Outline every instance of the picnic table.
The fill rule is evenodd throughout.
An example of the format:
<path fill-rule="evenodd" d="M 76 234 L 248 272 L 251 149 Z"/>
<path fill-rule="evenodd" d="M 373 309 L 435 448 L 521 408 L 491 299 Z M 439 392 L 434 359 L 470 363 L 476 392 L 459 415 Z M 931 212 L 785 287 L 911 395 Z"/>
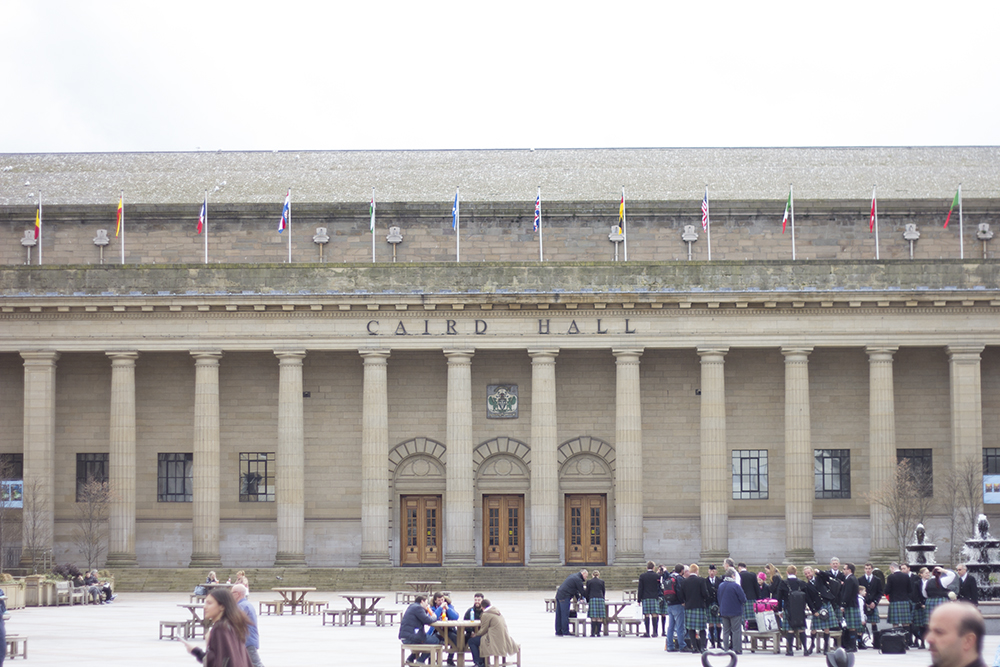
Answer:
<path fill-rule="evenodd" d="M 614 601 L 606 600 L 607 616 L 604 624 L 604 635 L 608 637 L 609 631 L 609 627 L 612 622 L 620 622 L 619 616 L 624 609 L 632 604 L 631 602 L 623 601 Z"/>
<path fill-rule="evenodd" d="M 177 605 L 187 609 L 192 614 L 193 620 L 187 622 L 188 631 L 185 632 L 185 636 L 189 636 L 194 637 L 200 635 L 205 636 L 205 625 L 203 616 L 204 603 L 188 603 Z M 201 610 L 202 615 L 198 615 Z"/>
<path fill-rule="evenodd" d="M 184 604 L 178 604 L 178 606 L 188 609 L 193 616 L 193 620 L 199 623 L 203 623 L 203 617 L 199 615 L 199 611 L 203 611 L 205 605 L 202 603 L 188 603 Z"/>
<path fill-rule="evenodd" d="M 431 593 L 435 588 L 439 588 L 443 582 L 439 581 L 406 581 L 405 584 L 411 587 L 414 592 L 423 593 Z"/>
<path fill-rule="evenodd" d="M 365 626 L 367 614 L 375 615 L 375 605 L 386 596 L 382 594 L 366 593 L 341 593 L 341 597 L 347 599 L 351 605 L 352 617 L 352 623 L 354 614 L 360 616 L 360 624 Z"/>
<path fill-rule="evenodd" d="M 441 628 L 443 636 L 446 648 L 446 652 L 455 652 L 457 661 L 457 667 L 465 667 L 465 662 L 466 640 L 464 630 L 468 628 L 478 628 L 482 622 L 478 620 L 441 620 L 432 624 L 432 627 Z M 456 637 L 453 644 L 448 632 L 451 627 L 456 629 Z"/>
<path fill-rule="evenodd" d="M 308 593 L 316 590 L 316 587 L 274 587 L 272 590 L 279 593 L 283 598 L 284 606 L 290 607 L 293 616 L 296 612 L 296 607 L 301 608 L 304 614 L 305 598 Z"/>

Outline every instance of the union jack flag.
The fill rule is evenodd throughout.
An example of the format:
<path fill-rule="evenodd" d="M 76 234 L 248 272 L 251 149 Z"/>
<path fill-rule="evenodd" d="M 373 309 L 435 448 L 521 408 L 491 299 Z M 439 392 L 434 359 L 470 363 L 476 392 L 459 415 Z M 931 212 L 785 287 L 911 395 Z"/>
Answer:
<path fill-rule="evenodd" d="M 703 230 L 707 231 L 708 226 L 708 222 L 709 204 L 707 194 L 707 189 L 706 189 L 704 198 L 701 205 Z"/>
<path fill-rule="evenodd" d="M 541 215 L 540 192 L 536 198 L 534 213 L 533 229 L 535 233 L 539 230 Z"/>

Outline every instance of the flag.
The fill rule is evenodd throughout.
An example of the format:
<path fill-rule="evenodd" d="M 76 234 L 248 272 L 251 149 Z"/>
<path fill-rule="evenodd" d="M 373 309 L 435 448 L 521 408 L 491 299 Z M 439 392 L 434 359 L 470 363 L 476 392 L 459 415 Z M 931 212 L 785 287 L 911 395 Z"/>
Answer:
<path fill-rule="evenodd" d="M 784 209 L 782 232 L 784 235 L 788 219 L 789 221 L 792 199 L 792 195 L 790 190 L 786 204 L 785 211 Z"/>
<path fill-rule="evenodd" d="M 123 194 L 120 198 L 117 209 L 116 237 L 118 237 L 120 233 L 123 214 Z"/>
<path fill-rule="evenodd" d="M 34 232 L 34 237 L 36 240 L 39 239 L 41 231 L 41 203 L 39 203 L 36 213 L 36 218 Z"/>
<path fill-rule="evenodd" d="M 533 228 L 534 232 L 538 232 L 540 226 L 541 216 L 540 191 L 536 198 L 534 214 Z"/>
<path fill-rule="evenodd" d="M 373 190 L 370 207 L 370 231 L 375 232 L 375 217 L 376 203 L 374 197 L 374 190 Z"/>
<path fill-rule="evenodd" d="M 623 190 L 620 203 L 619 212 L 619 220 L 620 226 L 624 227 L 625 217 L 625 209 L 624 192 L 624 188 Z"/>
<path fill-rule="evenodd" d="M 456 193 L 454 201 L 452 213 L 453 215 L 453 229 L 457 229 L 459 222 L 459 192 L 456 188 Z"/>
<path fill-rule="evenodd" d="M 202 233 L 206 215 L 207 211 L 207 199 L 201 208 L 199 215 L 197 226 L 197 235 Z"/>
<path fill-rule="evenodd" d="M 955 207 L 959 204 L 959 195 L 960 191 L 957 191 L 947 215 L 946 221 L 944 224 L 944 228 L 947 228 L 953 211 Z M 37 231 L 36 234 L 37 237 Z"/>
<path fill-rule="evenodd" d="M 281 233 L 288 227 L 290 215 L 290 188 L 287 193 L 278 226 L 278 232 Z"/>
<path fill-rule="evenodd" d="M 876 195 L 873 187 L 873 195 L 870 213 L 870 232 L 874 231 L 875 222 L 876 218 Z"/>
<path fill-rule="evenodd" d="M 708 227 L 709 203 L 707 195 L 707 188 L 706 188 L 704 197 L 701 205 L 702 217 L 702 221 L 703 231 L 707 231 Z"/>

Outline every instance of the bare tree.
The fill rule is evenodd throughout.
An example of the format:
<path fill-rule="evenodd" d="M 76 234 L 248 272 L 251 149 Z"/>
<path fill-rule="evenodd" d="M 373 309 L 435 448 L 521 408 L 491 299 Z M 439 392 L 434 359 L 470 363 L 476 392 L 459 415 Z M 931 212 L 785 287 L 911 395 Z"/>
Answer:
<path fill-rule="evenodd" d="M 981 459 L 973 455 L 959 461 L 945 477 L 943 483 L 942 504 L 945 516 L 949 519 L 951 546 L 951 563 L 958 563 L 962 560 L 961 551 L 966 539 L 974 534 L 978 515 L 982 512 L 983 502 L 983 476 Z"/>
<path fill-rule="evenodd" d="M 112 495 L 108 482 L 102 482 L 91 477 L 79 488 L 76 506 L 77 518 L 74 540 L 78 550 L 86 561 L 88 569 L 98 567 L 101 557 L 107 549 L 107 522 Z"/>
<path fill-rule="evenodd" d="M 897 464 L 894 474 L 889 483 L 871 491 L 866 497 L 870 503 L 880 506 L 886 510 L 888 524 L 897 543 L 900 559 L 905 558 L 905 547 L 916 524 L 924 521 L 930 509 L 932 499 L 932 480 L 928 471 L 921 466 L 914 466 L 909 459 L 904 459 Z"/>
<path fill-rule="evenodd" d="M 22 536 L 24 549 L 30 558 L 32 572 L 37 574 L 45 556 L 44 551 L 51 542 L 51 525 L 49 520 L 48 501 L 43 492 L 44 487 L 41 479 L 37 477 L 32 477 L 24 480 L 22 517 L 23 527 Z"/>

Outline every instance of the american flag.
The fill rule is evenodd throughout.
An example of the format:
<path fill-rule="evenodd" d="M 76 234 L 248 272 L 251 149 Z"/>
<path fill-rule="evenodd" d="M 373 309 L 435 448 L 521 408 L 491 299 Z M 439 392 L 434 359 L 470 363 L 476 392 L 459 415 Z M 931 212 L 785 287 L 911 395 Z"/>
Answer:
<path fill-rule="evenodd" d="M 540 192 L 536 198 L 534 213 L 533 229 L 535 233 L 539 230 L 541 215 Z"/>
<path fill-rule="evenodd" d="M 706 187 L 705 195 L 701 205 L 702 217 L 702 222 L 703 230 L 707 232 L 708 224 L 709 204 L 707 194 L 707 189 Z"/>

